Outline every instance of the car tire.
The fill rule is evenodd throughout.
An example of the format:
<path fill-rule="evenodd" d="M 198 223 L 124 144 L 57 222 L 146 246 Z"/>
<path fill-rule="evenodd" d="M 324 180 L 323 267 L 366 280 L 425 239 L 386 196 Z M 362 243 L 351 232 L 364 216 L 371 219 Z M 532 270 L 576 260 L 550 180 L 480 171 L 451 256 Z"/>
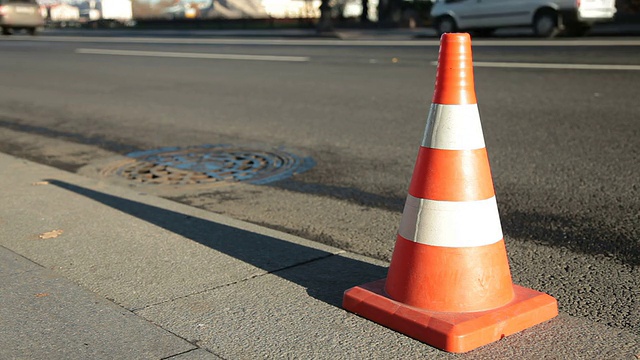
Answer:
<path fill-rule="evenodd" d="M 560 31 L 559 22 L 559 18 L 557 12 L 550 10 L 545 10 L 538 13 L 534 18 L 532 26 L 535 34 L 539 37 L 551 38 L 556 36 Z"/>
<path fill-rule="evenodd" d="M 30 27 L 32 28 L 27 28 L 26 30 L 29 35 L 33 36 L 37 35 L 37 31 L 38 32 L 36 27 Z"/>
<path fill-rule="evenodd" d="M 7 27 L 2 27 L 2 35 L 11 35 L 12 33 L 12 29 Z"/>
<path fill-rule="evenodd" d="M 449 33 L 458 31 L 458 29 L 457 25 L 455 21 L 452 17 L 448 16 L 444 16 L 437 19 L 434 27 L 438 36 L 440 36 L 445 33 Z"/>

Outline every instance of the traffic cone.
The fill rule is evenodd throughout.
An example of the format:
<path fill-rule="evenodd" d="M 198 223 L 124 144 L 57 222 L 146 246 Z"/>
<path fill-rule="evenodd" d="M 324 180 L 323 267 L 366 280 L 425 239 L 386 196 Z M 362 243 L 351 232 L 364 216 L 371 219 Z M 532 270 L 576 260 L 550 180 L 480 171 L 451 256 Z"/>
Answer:
<path fill-rule="evenodd" d="M 511 277 L 475 94 L 470 35 L 449 33 L 442 36 L 434 94 L 421 147 L 419 151 L 403 213 L 387 278 L 349 289 L 344 294 L 343 305 L 345 309 L 443 350 L 451 352 L 466 352 L 555 317 L 558 313 L 556 300 L 549 295 L 513 284 Z"/>

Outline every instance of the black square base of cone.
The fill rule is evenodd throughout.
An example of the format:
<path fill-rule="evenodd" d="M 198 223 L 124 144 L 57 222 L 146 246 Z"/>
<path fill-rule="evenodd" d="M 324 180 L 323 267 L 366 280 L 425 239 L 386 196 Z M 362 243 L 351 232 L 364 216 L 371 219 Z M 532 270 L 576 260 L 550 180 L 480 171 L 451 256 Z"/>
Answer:
<path fill-rule="evenodd" d="M 549 295 L 530 289 L 514 285 L 514 299 L 505 306 L 486 311 L 457 313 L 451 312 L 435 312 L 406 305 L 389 298 L 384 291 L 385 279 L 352 288 L 344 292 L 343 307 L 349 311 L 440 349 L 450 352 L 460 353 L 469 351 L 553 318 L 558 315 L 557 301 Z"/>

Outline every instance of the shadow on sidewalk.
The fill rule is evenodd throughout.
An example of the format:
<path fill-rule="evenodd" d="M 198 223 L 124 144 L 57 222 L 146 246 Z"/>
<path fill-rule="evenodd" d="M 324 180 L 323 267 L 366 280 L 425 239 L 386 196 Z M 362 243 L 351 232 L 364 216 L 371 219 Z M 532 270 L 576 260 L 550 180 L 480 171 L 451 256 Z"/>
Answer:
<path fill-rule="evenodd" d="M 210 221 L 92 190 L 58 180 L 46 180 L 51 184 L 94 200 L 113 208 L 211 248 L 304 287 L 310 296 L 334 306 L 341 307 L 343 292 L 348 288 L 385 277 L 387 268 L 342 256 L 337 256 L 331 253 Z M 319 264 L 316 260 L 323 260 Z"/>

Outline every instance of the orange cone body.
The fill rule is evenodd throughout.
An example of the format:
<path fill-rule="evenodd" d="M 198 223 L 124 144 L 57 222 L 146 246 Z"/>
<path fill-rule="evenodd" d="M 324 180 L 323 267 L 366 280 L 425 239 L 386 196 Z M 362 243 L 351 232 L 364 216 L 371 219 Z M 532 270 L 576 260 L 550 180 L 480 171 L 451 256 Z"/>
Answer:
<path fill-rule="evenodd" d="M 557 301 L 549 295 L 513 285 L 503 238 L 488 158 L 478 112 L 474 86 L 470 38 L 468 34 L 443 34 L 441 43 L 434 95 L 422 144 L 419 150 L 387 278 L 347 290 L 342 301 L 345 309 L 434 346 L 450 352 L 466 352 L 557 316 Z"/>

